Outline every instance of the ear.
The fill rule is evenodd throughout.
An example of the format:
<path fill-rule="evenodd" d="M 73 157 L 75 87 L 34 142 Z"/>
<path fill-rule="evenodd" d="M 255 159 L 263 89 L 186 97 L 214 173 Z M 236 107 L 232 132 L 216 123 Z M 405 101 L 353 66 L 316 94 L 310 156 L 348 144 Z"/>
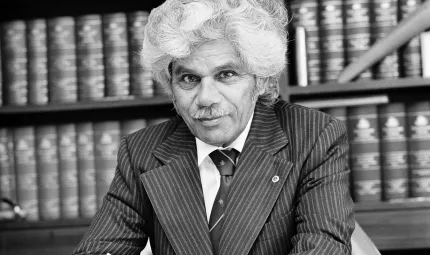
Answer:
<path fill-rule="evenodd" d="M 269 78 L 265 78 L 257 77 L 255 79 L 256 85 L 256 89 L 255 94 L 257 97 L 260 96 L 265 93 L 266 89 L 268 86 Z"/>

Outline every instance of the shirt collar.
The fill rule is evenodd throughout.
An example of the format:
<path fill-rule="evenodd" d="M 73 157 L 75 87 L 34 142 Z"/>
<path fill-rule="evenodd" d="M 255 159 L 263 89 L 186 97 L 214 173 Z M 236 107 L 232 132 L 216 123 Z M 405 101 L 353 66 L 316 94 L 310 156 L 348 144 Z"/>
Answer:
<path fill-rule="evenodd" d="M 223 149 L 232 148 L 236 149 L 239 153 L 242 152 L 247 136 L 248 136 L 254 114 L 252 114 L 245 128 L 239 136 L 226 148 L 216 146 L 208 144 L 202 141 L 196 137 L 196 142 L 198 161 L 198 167 L 202 163 L 205 158 L 212 152 L 217 149 Z"/>

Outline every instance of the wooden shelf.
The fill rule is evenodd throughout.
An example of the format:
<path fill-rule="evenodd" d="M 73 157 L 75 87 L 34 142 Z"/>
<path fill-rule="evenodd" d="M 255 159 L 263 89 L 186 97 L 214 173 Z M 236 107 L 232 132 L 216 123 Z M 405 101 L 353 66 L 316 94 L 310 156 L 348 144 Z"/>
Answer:
<path fill-rule="evenodd" d="M 356 219 L 369 236 L 380 250 L 396 250 L 430 248 L 430 200 L 408 200 L 402 201 L 368 204 L 356 204 Z"/>

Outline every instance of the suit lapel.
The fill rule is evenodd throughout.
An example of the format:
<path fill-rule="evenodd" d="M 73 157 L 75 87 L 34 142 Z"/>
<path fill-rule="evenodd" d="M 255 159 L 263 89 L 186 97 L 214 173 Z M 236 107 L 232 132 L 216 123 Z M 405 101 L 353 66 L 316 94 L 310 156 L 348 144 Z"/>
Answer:
<path fill-rule="evenodd" d="M 184 122 L 181 122 L 175 132 L 170 136 L 158 147 L 154 150 L 153 154 L 166 165 L 149 171 L 141 175 L 141 180 L 153 205 L 156 214 L 173 248 L 177 254 L 212 254 L 212 249 L 206 217 L 203 195 L 197 162 L 195 139 Z"/>
<path fill-rule="evenodd" d="M 238 163 L 232 185 L 229 192 L 228 203 L 225 214 L 225 221 L 223 226 L 222 235 L 220 242 L 220 254 L 247 254 L 251 248 L 268 217 L 275 203 L 292 167 L 292 163 L 286 160 L 286 155 L 281 156 L 278 152 L 289 143 L 280 125 L 275 112 L 273 108 L 261 106 L 257 104 L 252 125 L 246 142 Z"/>

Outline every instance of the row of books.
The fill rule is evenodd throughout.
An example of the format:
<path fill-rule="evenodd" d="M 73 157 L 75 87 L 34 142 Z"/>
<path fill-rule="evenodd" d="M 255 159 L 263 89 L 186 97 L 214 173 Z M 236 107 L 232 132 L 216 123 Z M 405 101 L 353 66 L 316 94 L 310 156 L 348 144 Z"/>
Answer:
<path fill-rule="evenodd" d="M 117 98 L 150 97 L 154 96 L 155 85 L 150 72 L 144 70 L 140 63 L 141 57 L 139 53 L 144 35 L 143 31 L 149 15 L 147 11 L 137 11 L 128 13 L 92 14 L 75 17 L 65 16 L 45 19 L 19 20 L 4 22 L 0 24 L 0 88 L 3 94 L 0 98 L 0 105 L 28 105 L 100 100 L 107 98 Z"/>
<path fill-rule="evenodd" d="M 5 128 L 0 128 L 0 197 L 4 197 L 16 202 L 27 213 L 27 219 L 31 221 L 82 218 L 91 218 L 100 207 L 103 198 L 107 192 L 114 175 L 117 162 L 117 153 L 120 141 L 122 137 L 146 126 L 152 125 L 167 120 L 160 118 L 151 120 L 139 119 L 116 121 L 90 122 Z M 0 211 L 12 210 L 2 203 Z"/>
<path fill-rule="evenodd" d="M 344 121 L 346 125 L 350 144 L 349 164 L 352 172 L 351 189 L 355 202 L 385 201 L 412 198 L 430 198 L 430 101 L 419 101 L 417 102 L 395 102 L 377 105 L 364 105 L 349 107 L 337 107 L 322 109 L 327 113 Z"/>
<path fill-rule="evenodd" d="M 370 48 L 372 44 L 383 38 L 402 20 L 419 7 L 421 0 L 330 0 L 326 1 L 314 0 L 295 0 L 290 3 L 290 7 L 292 19 L 291 34 L 295 34 L 292 42 L 295 47 L 293 54 L 295 64 L 292 69 L 295 75 L 293 83 L 302 86 L 325 83 L 334 83 L 345 66 L 354 61 Z M 424 42 L 430 40 L 430 34 L 427 32 L 414 38 L 398 50 L 387 56 L 368 70 L 362 73 L 359 78 L 370 79 L 379 79 L 403 77 L 421 77 L 430 76 L 430 45 Z"/>

